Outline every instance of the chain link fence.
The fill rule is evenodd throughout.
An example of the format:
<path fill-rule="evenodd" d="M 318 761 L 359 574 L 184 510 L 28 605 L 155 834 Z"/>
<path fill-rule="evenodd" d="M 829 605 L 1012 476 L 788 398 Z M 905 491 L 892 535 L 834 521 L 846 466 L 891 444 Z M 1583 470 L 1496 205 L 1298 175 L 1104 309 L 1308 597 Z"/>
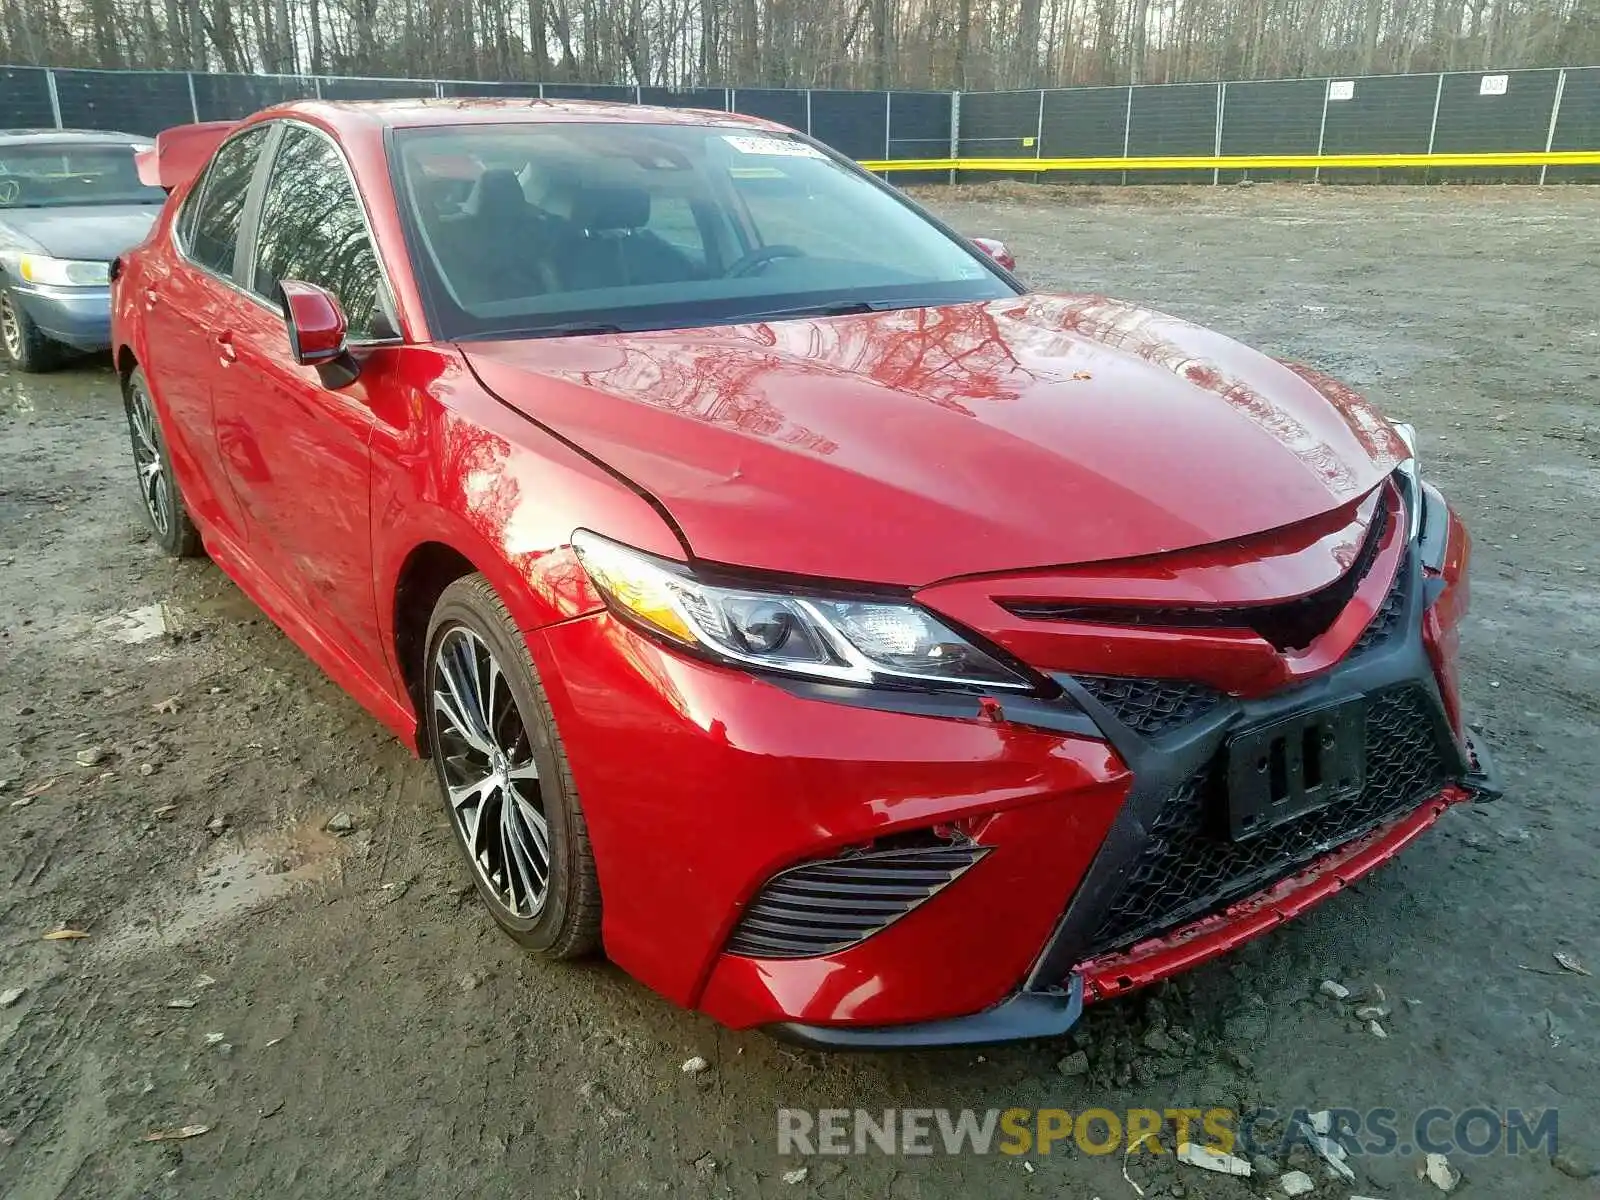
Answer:
<path fill-rule="evenodd" d="M 147 135 L 189 121 L 239 118 L 266 106 L 301 97 L 340 100 L 475 96 L 599 100 L 721 110 L 763 117 L 804 131 L 851 157 L 904 183 L 1017 177 L 1086 183 L 1230 183 L 1242 180 L 1301 179 L 1329 182 L 1415 181 L 1600 182 L 1600 67 L 959 93 L 718 88 L 674 89 L 632 86 L 91 70 L 0 67 L 0 126 L 114 129 Z"/>

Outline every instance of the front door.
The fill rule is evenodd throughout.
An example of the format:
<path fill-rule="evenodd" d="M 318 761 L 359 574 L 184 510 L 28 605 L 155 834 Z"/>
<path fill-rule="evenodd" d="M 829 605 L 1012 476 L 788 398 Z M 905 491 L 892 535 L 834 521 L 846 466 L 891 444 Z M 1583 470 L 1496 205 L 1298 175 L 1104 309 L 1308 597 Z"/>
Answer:
<path fill-rule="evenodd" d="M 388 657 L 380 643 L 373 585 L 370 516 L 370 442 L 374 420 L 368 398 L 390 375 L 392 351 L 369 345 L 392 330 L 379 299 L 383 284 L 364 214 L 339 151 L 325 135 L 297 122 L 285 122 L 262 198 L 253 250 L 244 263 L 243 289 L 219 334 L 227 365 L 214 395 L 218 435 L 231 481 L 249 526 L 250 555 L 321 634 L 342 648 L 377 681 L 388 683 Z M 325 287 L 339 299 L 364 366 L 356 382 L 336 390 L 325 386 L 314 369 L 294 363 L 276 289 L 281 279 L 296 279 Z"/>

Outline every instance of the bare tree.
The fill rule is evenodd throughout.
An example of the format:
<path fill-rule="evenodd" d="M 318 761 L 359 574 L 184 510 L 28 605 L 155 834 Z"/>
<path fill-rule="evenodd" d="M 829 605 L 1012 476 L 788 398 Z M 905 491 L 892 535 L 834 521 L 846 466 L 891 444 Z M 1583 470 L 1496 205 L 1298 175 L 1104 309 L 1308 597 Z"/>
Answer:
<path fill-rule="evenodd" d="M 672 86 L 961 87 L 970 89 L 1585 64 L 1600 60 L 1600 0 L 1053 0 L 0 0 L 0 61 L 27 64 L 486 79 L 508 78 Z"/>

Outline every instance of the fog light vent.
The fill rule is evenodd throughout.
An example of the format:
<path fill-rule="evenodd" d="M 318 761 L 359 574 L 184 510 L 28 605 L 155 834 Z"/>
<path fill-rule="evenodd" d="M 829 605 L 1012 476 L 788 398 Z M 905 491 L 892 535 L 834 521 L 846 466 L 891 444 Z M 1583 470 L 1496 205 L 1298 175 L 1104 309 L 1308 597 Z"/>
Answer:
<path fill-rule="evenodd" d="M 988 852 L 988 848 L 964 838 L 944 842 L 929 835 L 914 839 L 927 844 L 906 846 L 903 838 L 891 847 L 862 850 L 830 859 L 812 861 L 782 871 L 767 882 L 749 905 L 726 946 L 728 953 L 755 958 L 795 958 L 825 955 L 851 947 L 887 927 L 948 886 Z"/>

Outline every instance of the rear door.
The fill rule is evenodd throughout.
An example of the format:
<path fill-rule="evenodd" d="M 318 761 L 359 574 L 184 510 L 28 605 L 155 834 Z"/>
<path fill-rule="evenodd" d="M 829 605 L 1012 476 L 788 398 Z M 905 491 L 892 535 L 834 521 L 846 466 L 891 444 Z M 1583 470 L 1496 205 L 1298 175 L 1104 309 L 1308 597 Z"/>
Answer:
<path fill-rule="evenodd" d="M 220 461 L 212 405 L 213 389 L 221 374 L 218 340 L 237 292 L 233 281 L 242 219 L 268 133 L 267 126 L 254 126 L 225 141 L 219 148 L 186 199 L 174 229 L 173 254 L 150 255 L 135 302 L 143 305 L 145 371 L 163 412 L 163 425 L 187 505 L 205 522 L 239 543 L 245 538 L 241 514 Z"/>
<path fill-rule="evenodd" d="M 395 322 L 363 206 L 341 151 L 325 133 L 301 122 L 284 120 L 266 177 L 249 255 L 240 264 L 246 297 L 233 304 L 221 336 L 231 363 L 214 399 L 233 489 L 244 510 L 253 557 L 322 633 L 355 657 L 375 678 L 387 679 L 387 659 L 379 640 L 373 587 L 370 518 L 370 443 L 374 420 L 369 398 L 392 376 Z M 356 382 L 335 390 L 324 385 L 315 369 L 294 363 L 276 287 L 285 278 L 322 285 L 338 298 L 348 320 L 350 345 L 364 365 Z"/>

